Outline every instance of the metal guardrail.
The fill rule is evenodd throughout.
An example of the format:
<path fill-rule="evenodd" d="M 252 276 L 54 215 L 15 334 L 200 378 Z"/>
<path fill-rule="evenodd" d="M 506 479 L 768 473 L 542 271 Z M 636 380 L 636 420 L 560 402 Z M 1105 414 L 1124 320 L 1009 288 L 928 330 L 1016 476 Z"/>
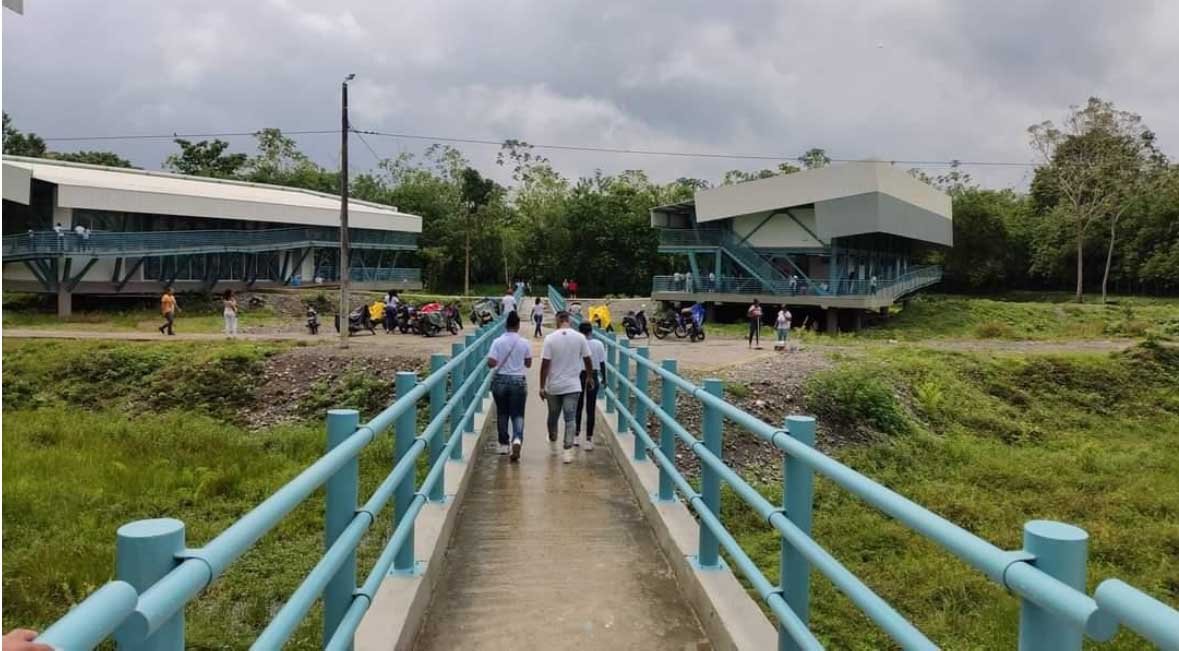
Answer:
<path fill-rule="evenodd" d="M 700 519 L 697 565 L 704 569 L 721 568 L 719 551 L 722 547 L 777 619 L 780 649 L 822 649 L 809 628 L 809 579 L 812 568 L 823 574 L 871 620 L 904 649 L 937 649 L 936 645 L 814 540 L 811 531 L 815 472 L 888 515 L 987 576 L 1020 599 L 1019 645 L 1021 650 L 1081 650 L 1083 637 L 1108 642 L 1122 624 L 1165 650 L 1179 649 L 1179 611 L 1118 580 L 1102 581 L 1091 598 L 1084 592 L 1088 536 L 1082 529 L 1058 522 L 1035 520 L 1024 524 L 1022 550 L 1005 551 L 816 450 L 814 418 L 790 415 L 782 428 L 769 424 L 725 401 L 721 379 L 705 379 L 701 387 L 678 375 L 675 360 L 650 361 L 648 348 L 630 349 L 628 341 L 600 331 L 594 334 L 607 346 L 606 413 L 617 413 L 619 435 L 634 431 L 633 454 L 637 461 L 652 459 L 659 468 L 659 490 L 655 500 L 672 501 L 677 491 Z M 783 504 L 774 505 L 724 462 L 722 442 L 725 419 L 783 451 Z M 776 584 L 764 575 L 724 525 L 720 499 L 721 484 L 726 485 L 781 536 L 780 573 Z M 676 421 L 677 391 L 702 404 L 703 440 L 697 439 Z M 701 487 L 698 492 L 676 468 L 677 442 L 681 442 L 701 461 Z M 658 401 L 647 394 L 652 373 L 661 380 L 662 392 Z M 555 309 L 564 309 L 564 298 L 550 286 L 549 297 Z M 658 441 L 647 431 L 649 414 L 660 423 Z"/>
<path fill-rule="evenodd" d="M 722 293 L 752 295 L 771 294 L 781 296 L 815 295 L 852 297 L 861 296 L 877 296 L 893 299 L 941 281 L 942 275 L 941 267 L 932 266 L 916 268 L 897 278 L 874 282 L 870 280 L 849 280 L 837 281 L 834 289 L 825 282 L 816 282 L 815 278 L 809 284 L 802 280 L 768 283 L 754 278 L 740 277 L 722 277 L 714 279 L 693 277 L 680 277 L 662 275 L 653 277 L 652 293 Z"/>
<path fill-rule="evenodd" d="M 298 227 L 270 229 L 116 232 L 92 231 L 88 239 L 73 232 L 41 231 L 3 237 L 3 258 L 8 259 L 23 259 L 64 255 L 107 256 L 139 256 L 225 252 L 252 252 L 316 246 L 329 247 L 339 246 L 339 230 L 328 227 Z M 416 250 L 417 234 L 398 231 L 380 231 L 368 229 L 350 229 L 351 247 L 361 249 Z"/>
<path fill-rule="evenodd" d="M 395 402 L 361 426 L 357 410 L 338 409 L 327 412 L 327 453 L 204 546 L 196 549 L 186 547 L 184 523 L 168 518 L 132 522 L 119 529 L 116 542 L 116 580 L 105 585 L 44 631 L 36 641 L 65 650 L 90 649 L 114 634 L 120 648 L 175 651 L 184 649 L 184 607 L 319 487 L 325 487 L 325 553 L 255 641 L 252 649 L 279 649 L 289 639 L 316 601 L 323 597 L 324 648 L 339 651 L 351 648 L 353 637 L 386 574 L 414 572 L 414 523 L 425 502 L 442 502 L 446 462 L 461 459 L 463 434 L 474 434 L 474 415 L 481 410 L 493 376 L 483 361 L 492 341 L 504 328 L 503 316 L 452 346 L 451 357 L 436 353 L 430 360 L 431 373 L 419 383 L 415 373 L 397 373 Z M 358 507 L 359 455 L 366 445 L 392 426 L 395 431 L 394 467 L 365 503 Z M 394 530 L 363 584 L 356 583 L 356 549 L 388 501 L 393 500 Z M 428 398 L 430 423 L 419 433 L 416 424 L 417 403 Z M 418 460 L 428 450 L 429 472 L 415 490 L 415 473 Z"/>

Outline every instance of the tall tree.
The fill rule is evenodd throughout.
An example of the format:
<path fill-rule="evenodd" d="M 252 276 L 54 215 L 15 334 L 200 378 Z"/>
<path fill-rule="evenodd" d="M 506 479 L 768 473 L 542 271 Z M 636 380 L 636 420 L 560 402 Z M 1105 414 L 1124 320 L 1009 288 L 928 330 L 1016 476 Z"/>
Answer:
<path fill-rule="evenodd" d="M 1074 107 L 1060 127 L 1049 121 L 1028 127 L 1032 148 L 1041 158 L 1042 166 L 1037 169 L 1035 182 L 1040 184 L 1039 193 L 1055 196 L 1059 215 L 1067 221 L 1075 244 L 1076 264 L 1076 301 L 1083 302 L 1084 256 L 1087 229 L 1097 221 L 1108 218 L 1116 222 L 1128 200 L 1128 190 L 1135 185 L 1153 145 L 1154 135 L 1143 126 L 1139 115 L 1115 109 L 1112 103 L 1091 97 L 1085 107 Z"/>
<path fill-rule="evenodd" d="M 10 116 L 4 111 L 3 116 L 3 153 L 11 155 L 35 157 L 45 157 L 47 149 L 45 143 L 42 138 L 33 133 L 23 134 L 13 126 Z"/>
<path fill-rule="evenodd" d="M 503 191 L 493 180 L 483 177 L 475 168 L 467 167 L 461 173 L 460 194 L 463 211 L 461 223 L 464 241 L 464 295 L 470 295 L 470 288 L 472 241 L 492 227 L 496 216 L 491 209 L 492 201 Z"/>
<path fill-rule="evenodd" d="M 101 151 L 84 150 L 76 152 L 54 152 L 50 153 L 50 157 L 59 160 L 96 165 L 100 165 L 113 167 L 134 168 L 130 161 L 119 156 L 113 152 Z"/>
<path fill-rule="evenodd" d="M 830 158 L 826 153 L 824 149 L 818 148 L 811 148 L 797 159 L 805 169 L 815 169 L 828 166 L 831 162 Z"/>
<path fill-rule="evenodd" d="M 238 175 L 248 161 L 248 156 L 243 153 L 226 153 L 230 143 L 217 139 L 210 141 L 203 140 L 195 143 L 188 140 L 178 138 L 173 141 L 181 148 L 180 153 L 169 155 L 164 163 L 166 168 L 181 174 L 225 178 L 232 178 Z"/>

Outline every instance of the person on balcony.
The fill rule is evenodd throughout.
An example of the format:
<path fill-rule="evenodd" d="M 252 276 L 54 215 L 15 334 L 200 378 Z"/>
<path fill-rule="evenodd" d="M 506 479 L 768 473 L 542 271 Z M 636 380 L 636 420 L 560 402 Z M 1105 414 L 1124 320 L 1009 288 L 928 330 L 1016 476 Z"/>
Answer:
<path fill-rule="evenodd" d="M 870 277 L 869 286 L 870 284 L 870 294 L 876 294 L 877 290 L 877 278 L 875 274 Z"/>
<path fill-rule="evenodd" d="M 224 292 L 223 299 L 223 315 L 226 335 L 232 337 L 238 335 L 238 303 L 236 298 L 232 289 L 228 289 Z"/>
<path fill-rule="evenodd" d="M 708 290 L 715 292 L 716 290 L 716 278 L 715 272 L 710 271 L 708 277 Z"/>
<path fill-rule="evenodd" d="M 165 323 L 158 328 L 161 334 L 165 334 L 170 336 L 174 335 L 173 324 L 176 312 L 178 312 L 179 308 L 173 292 L 172 287 L 167 287 L 161 297 L 161 312 Z"/>
<path fill-rule="evenodd" d="M 527 396 L 527 385 L 526 374 L 532 363 L 531 345 L 518 334 L 521 319 L 515 310 L 508 312 L 504 333 L 493 342 L 487 358 L 487 366 L 494 370 L 491 389 L 496 406 L 497 419 L 498 451 L 501 455 L 508 454 L 510 449 L 510 461 L 518 461 L 524 433 L 524 415 Z M 509 422 L 512 429 L 509 449 Z"/>
<path fill-rule="evenodd" d="M 680 272 L 676 271 L 673 276 L 674 285 L 672 289 L 679 290 L 683 290 L 683 276 Z"/>

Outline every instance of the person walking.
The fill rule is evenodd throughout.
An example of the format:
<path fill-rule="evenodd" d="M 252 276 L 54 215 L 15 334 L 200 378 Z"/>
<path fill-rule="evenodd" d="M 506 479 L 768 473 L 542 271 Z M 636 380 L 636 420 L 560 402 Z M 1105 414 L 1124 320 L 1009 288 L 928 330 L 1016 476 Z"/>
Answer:
<path fill-rule="evenodd" d="M 501 299 L 501 309 L 503 314 L 517 311 L 516 299 L 510 288 Z"/>
<path fill-rule="evenodd" d="M 395 331 L 399 304 L 400 300 L 397 290 L 389 289 L 385 296 L 385 309 L 383 321 L 384 328 L 387 334 L 391 334 Z"/>
<path fill-rule="evenodd" d="M 593 370 L 592 358 L 588 344 L 584 336 L 571 328 L 571 315 L 561 310 L 556 316 L 557 330 L 547 335 L 543 343 L 540 376 L 540 397 L 547 402 L 548 410 L 547 424 L 549 440 L 556 450 L 558 420 L 564 419 L 563 463 L 571 463 L 574 459 L 573 445 L 576 431 L 576 419 L 578 404 L 583 388 L 581 379 L 583 370 L 587 376 L 586 384 L 596 386 L 594 379 L 590 376 Z"/>
<path fill-rule="evenodd" d="M 225 326 L 225 335 L 232 337 L 238 334 L 237 320 L 238 322 L 238 303 L 236 298 L 232 289 L 226 289 L 223 295 L 223 314 Z"/>
<path fill-rule="evenodd" d="M 784 304 L 778 312 L 775 325 L 776 326 L 777 336 L 776 348 L 780 347 L 784 350 L 786 350 L 791 325 L 792 315 Z"/>
<path fill-rule="evenodd" d="M 574 279 L 569 279 L 568 290 L 569 294 L 572 299 L 577 299 L 578 289 L 578 282 Z"/>
<path fill-rule="evenodd" d="M 161 312 L 165 322 L 158 328 L 161 334 L 174 335 L 173 325 L 175 314 L 179 309 L 175 296 L 171 287 L 167 287 L 160 300 L 161 308 Z"/>
<path fill-rule="evenodd" d="M 544 306 L 541 297 L 537 296 L 534 300 L 531 311 L 531 319 L 534 325 L 534 338 L 539 338 L 543 336 L 542 326 L 544 314 Z"/>
<path fill-rule="evenodd" d="M 524 433 L 524 417 L 527 394 L 526 370 L 532 366 L 531 345 L 519 335 L 520 319 L 517 312 L 510 311 L 505 322 L 505 332 L 492 343 L 487 359 L 487 366 L 494 370 L 491 389 L 496 408 L 498 443 L 498 452 L 502 455 L 510 453 L 510 462 L 518 461 Z M 509 439 L 509 422 L 512 430 Z"/>
<path fill-rule="evenodd" d="M 758 299 L 754 298 L 750 306 L 747 311 L 747 316 L 749 323 L 748 344 L 751 349 L 754 345 L 754 341 L 760 348 L 760 323 L 763 312 L 762 307 Z"/>
<path fill-rule="evenodd" d="M 596 403 L 598 395 L 598 388 L 605 377 L 605 370 L 606 352 L 602 342 L 592 337 L 593 327 L 590 323 L 583 321 L 577 329 L 587 340 L 591 356 L 593 371 L 582 371 L 581 375 L 583 388 L 578 401 L 577 415 L 575 421 L 577 434 L 574 441 L 575 445 L 586 451 L 590 451 L 594 449 L 593 439 L 596 416 Z M 583 407 L 585 422 L 585 435 L 584 444 L 581 441 Z"/>

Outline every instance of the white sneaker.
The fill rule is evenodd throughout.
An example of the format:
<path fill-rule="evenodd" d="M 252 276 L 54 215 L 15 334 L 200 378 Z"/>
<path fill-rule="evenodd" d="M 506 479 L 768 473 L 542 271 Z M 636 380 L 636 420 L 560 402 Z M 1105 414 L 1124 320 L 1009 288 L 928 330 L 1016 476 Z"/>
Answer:
<path fill-rule="evenodd" d="M 582 448 L 583 450 L 588 451 L 592 451 L 594 448 L 594 444 L 592 440 L 587 438 Z"/>
<path fill-rule="evenodd" d="M 574 452 L 573 448 L 565 448 L 563 454 L 563 462 L 567 464 L 574 462 Z"/>
<path fill-rule="evenodd" d="M 517 461 L 519 459 L 522 443 L 522 439 L 517 438 L 512 441 L 511 448 L 511 455 L 510 459 L 513 461 Z"/>
<path fill-rule="evenodd" d="M 505 444 L 498 444 L 498 455 L 507 455 L 509 452 L 509 446 Z"/>
<path fill-rule="evenodd" d="M 581 445 L 581 434 L 577 433 L 574 438 L 573 441 L 573 446 L 576 447 L 580 447 Z"/>
<path fill-rule="evenodd" d="M 553 454 L 557 454 L 560 449 L 559 445 L 557 441 L 553 440 L 554 441 L 550 441 L 550 449 Z"/>

